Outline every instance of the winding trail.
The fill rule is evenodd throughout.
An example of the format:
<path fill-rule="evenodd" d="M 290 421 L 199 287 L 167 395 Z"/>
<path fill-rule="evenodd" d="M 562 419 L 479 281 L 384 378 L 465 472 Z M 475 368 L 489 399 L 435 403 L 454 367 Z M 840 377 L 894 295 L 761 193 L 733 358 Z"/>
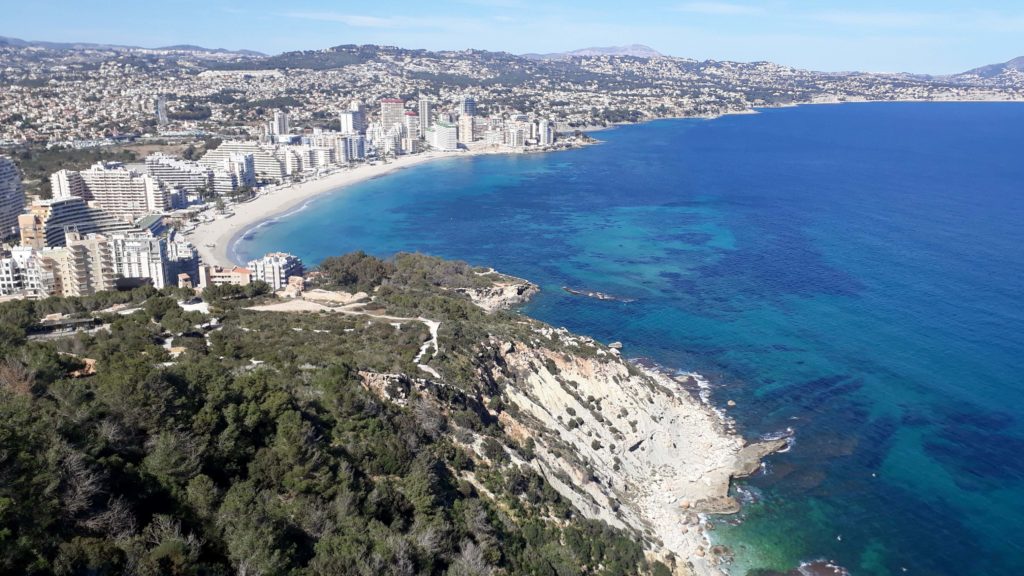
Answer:
<path fill-rule="evenodd" d="M 390 321 L 402 324 L 412 322 L 419 322 L 426 326 L 430 334 L 430 339 L 423 343 L 413 361 L 419 369 L 438 379 L 442 378 L 441 374 L 434 368 L 423 362 L 428 350 L 434 348 L 430 358 L 434 358 L 439 352 L 439 346 L 438 333 L 441 322 L 421 317 L 411 318 L 372 313 L 364 310 L 365 303 L 354 303 L 337 307 L 332 307 L 307 300 L 290 300 L 271 304 L 246 308 L 250 310 L 276 312 L 327 312 Z"/>

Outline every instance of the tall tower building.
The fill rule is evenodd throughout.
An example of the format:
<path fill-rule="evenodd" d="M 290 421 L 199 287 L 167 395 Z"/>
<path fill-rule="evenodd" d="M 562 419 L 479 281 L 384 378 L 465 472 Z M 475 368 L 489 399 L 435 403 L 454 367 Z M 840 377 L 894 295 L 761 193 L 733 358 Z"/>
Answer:
<path fill-rule="evenodd" d="M 421 129 L 421 121 L 417 113 L 411 110 L 404 113 L 404 122 L 406 135 L 412 140 L 419 140 L 422 136 Z"/>
<path fill-rule="evenodd" d="M 543 146 L 548 146 L 553 144 L 555 140 L 555 129 L 554 125 L 550 120 L 543 119 L 538 122 L 538 143 Z"/>
<path fill-rule="evenodd" d="M 428 98 L 421 95 L 418 101 L 418 113 L 420 125 L 420 134 L 424 136 L 432 124 L 431 119 L 432 109 L 431 102 Z"/>
<path fill-rule="evenodd" d="M 0 156 L 0 239 L 16 234 L 18 229 L 18 216 L 22 213 L 25 203 L 25 196 L 17 167 L 11 158 L 4 156 Z"/>
<path fill-rule="evenodd" d="M 390 130 L 393 125 L 397 123 L 403 123 L 404 115 L 404 102 L 400 99 L 390 98 L 380 100 L 381 112 L 381 122 L 385 131 Z"/>
<path fill-rule="evenodd" d="M 475 98 L 469 95 L 464 95 L 461 101 L 459 110 L 460 114 L 470 116 L 475 116 L 477 112 Z"/>
<path fill-rule="evenodd" d="M 475 141 L 475 127 L 474 116 L 470 115 L 463 115 L 459 117 L 458 126 L 458 141 L 461 143 L 469 143 Z"/>
<path fill-rule="evenodd" d="M 339 116 L 340 126 L 340 131 L 344 134 L 361 134 L 366 132 L 366 123 L 364 111 L 349 110 L 341 112 Z"/>
<path fill-rule="evenodd" d="M 357 100 L 355 100 L 350 103 L 348 111 L 352 113 L 352 134 L 365 134 L 366 132 L 368 123 L 366 110 L 363 104 Z"/>
<path fill-rule="evenodd" d="M 271 133 L 275 135 L 284 135 L 290 133 L 289 117 L 288 113 L 280 110 L 276 110 L 273 116 L 273 120 L 271 124 Z"/>

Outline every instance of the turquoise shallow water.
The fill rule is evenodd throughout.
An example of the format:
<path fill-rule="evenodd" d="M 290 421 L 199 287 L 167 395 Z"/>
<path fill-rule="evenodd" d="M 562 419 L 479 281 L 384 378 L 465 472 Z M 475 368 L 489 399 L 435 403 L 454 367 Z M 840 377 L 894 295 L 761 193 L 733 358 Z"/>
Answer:
<path fill-rule="evenodd" d="M 544 289 L 525 311 L 548 322 L 626 345 L 627 354 L 709 376 L 716 404 L 737 400 L 734 416 L 751 437 L 792 426 L 798 437 L 791 452 L 773 458 L 766 473 L 741 484 L 754 497 L 737 522 L 719 522 L 717 537 L 736 546 L 738 574 L 752 567 L 788 568 L 801 559 L 835 558 L 858 574 L 1024 574 L 1024 183 L 1024 104 L 859 104 L 786 109 L 706 121 L 662 121 L 599 133 L 600 146 L 556 154 L 444 160 L 358 185 L 346 193 L 317 199 L 306 209 L 260 229 L 236 245 L 241 258 L 283 248 L 310 262 L 358 248 L 382 256 L 409 249 L 465 260 L 533 279 Z M 631 303 L 597 301 L 565 294 L 564 285 L 636 299 Z"/>

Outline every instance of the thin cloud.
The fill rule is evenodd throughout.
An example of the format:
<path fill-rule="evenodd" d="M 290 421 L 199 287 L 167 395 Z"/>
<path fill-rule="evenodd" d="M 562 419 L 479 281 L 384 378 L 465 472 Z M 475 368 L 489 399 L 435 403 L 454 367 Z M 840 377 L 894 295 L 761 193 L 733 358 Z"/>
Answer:
<path fill-rule="evenodd" d="M 502 8 L 517 9 L 524 8 L 527 6 L 520 0 L 459 0 L 461 3 L 466 4 L 484 7 L 495 8 Z"/>
<path fill-rule="evenodd" d="M 887 11 L 877 12 L 834 11 L 826 12 L 812 13 L 808 15 L 812 20 L 833 24 L 862 27 L 885 28 L 912 28 L 950 24 L 952 20 L 949 15 L 923 12 Z"/>
<path fill-rule="evenodd" d="M 324 12 L 289 12 L 284 15 L 290 18 L 341 23 L 353 27 L 376 28 L 398 28 L 403 27 L 401 18 L 386 18 L 373 16 Z"/>
<path fill-rule="evenodd" d="M 481 19 L 458 17 L 447 18 L 443 17 L 420 17 L 404 16 L 382 17 L 370 15 L 329 12 L 289 12 L 281 15 L 289 18 L 331 23 L 339 23 L 349 27 L 379 30 L 399 30 L 405 33 L 412 31 L 424 31 L 428 30 L 448 32 L 463 31 L 467 29 L 483 29 L 488 26 L 489 22 Z"/>
<path fill-rule="evenodd" d="M 723 16 L 745 16 L 762 14 L 765 11 L 760 7 L 738 4 L 719 2 L 690 2 L 676 7 L 677 11 L 690 13 Z"/>

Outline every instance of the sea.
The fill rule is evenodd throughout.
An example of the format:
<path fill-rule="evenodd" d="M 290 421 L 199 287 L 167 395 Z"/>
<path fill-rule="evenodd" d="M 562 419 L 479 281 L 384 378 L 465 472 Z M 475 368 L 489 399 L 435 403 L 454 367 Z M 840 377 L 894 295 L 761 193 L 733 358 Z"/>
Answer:
<path fill-rule="evenodd" d="M 714 539 L 733 548 L 732 574 L 791 569 L 804 560 L 831 559 L 863 575 L 1024 575 L 1024 103 L 859 103 L 760 110 L 759 114 L 649 122 L 592 133 L 602 143 L 568 152 L 455 158 L 428 163 L 317 198 L 302 209 L 254 230 L 234 244 L 235 257 L 244 260 L 276 249 L 295 253 L 310 265 L 327 256 L 360 249 L 384 258 L 399 251 L 416 251 L 495 268 L 537 282 L 543 290 L 522 311 L 540 320 L 625 346 L 624 354 L 674 370 L 699 372 L 709 379 L 713 404 L 723 407 L 750 439 L 792 429 L 795 440 L 789 452 L 770 457 L 762 473 L 735 485 L 746 506 L 739 516 L 714 518 Z M 600 300 L 567 293 L 563 288 L 608 293 L 618 300 Z"/>

